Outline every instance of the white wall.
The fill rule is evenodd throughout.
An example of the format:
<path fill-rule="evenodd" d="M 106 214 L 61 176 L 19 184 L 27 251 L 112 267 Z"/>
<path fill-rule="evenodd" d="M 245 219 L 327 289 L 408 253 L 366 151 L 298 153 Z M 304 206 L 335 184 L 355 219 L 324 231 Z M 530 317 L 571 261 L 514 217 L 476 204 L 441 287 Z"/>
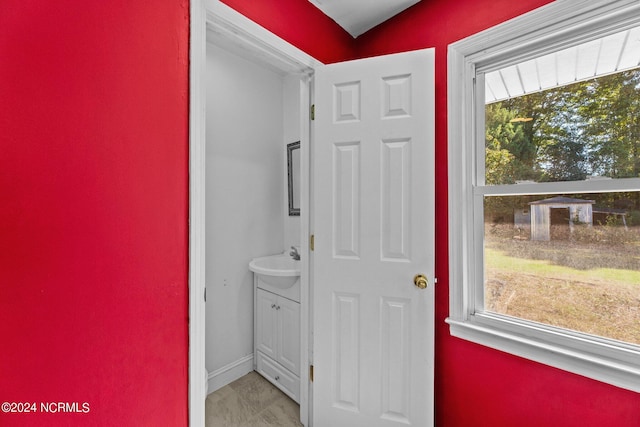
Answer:
<path fill-rule="evenodd" d="M 284 146 L 289 143 L 301 140 L 300 135 L 300 78 L 298 77 L 289 75 L 284 78 L 284 142 Z M 301 238 L 300 230 L 301 225 L 300 216 L 288 216 L 288 194 L 285 190 L 284 199 L 284 207 L 285 211 L 284 222 L 284 239 L 285 249 L 288 250 L 292 246 L 300 246 Z M 288 179 L 285 169 L 283 188 L 287 189 Z M 286 166 L 286 148 L 283 153 L 285 164 Z"/>
<path fill-rule="evenodd" d="M 245 60 L 209 43 L 207 47 L 207 116 L 206 137 L 207 141 L 206 190 L 206 284 L 207 288 L 206 319 L 206 367 L 209 372 L 217 372 L 253 354 L 253 275 L 248 269 L 248 262 L 255 257 L 282 252 L 285 247 L 283 217 L 288 214 L 282 201 L 286 198 L 282 175 L 286 173 L 283 98 L 283 76 Z M 286 138 L 291 138 L 289 130 Z"/>

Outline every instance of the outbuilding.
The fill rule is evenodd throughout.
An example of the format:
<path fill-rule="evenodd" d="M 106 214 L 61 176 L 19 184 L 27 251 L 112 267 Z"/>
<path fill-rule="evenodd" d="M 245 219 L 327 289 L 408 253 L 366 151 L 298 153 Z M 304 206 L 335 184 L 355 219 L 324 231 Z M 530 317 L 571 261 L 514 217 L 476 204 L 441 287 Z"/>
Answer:
<path fill-rule="evenodd" d="M 552 239 L 567 239 L 576 223 L 586 224 L 590 226 L 593 224 L 593 205 L 595 201 L 558 196 L 551 198 L 530 202 L 531 240 L 544 241 L 548 241 Z"/>

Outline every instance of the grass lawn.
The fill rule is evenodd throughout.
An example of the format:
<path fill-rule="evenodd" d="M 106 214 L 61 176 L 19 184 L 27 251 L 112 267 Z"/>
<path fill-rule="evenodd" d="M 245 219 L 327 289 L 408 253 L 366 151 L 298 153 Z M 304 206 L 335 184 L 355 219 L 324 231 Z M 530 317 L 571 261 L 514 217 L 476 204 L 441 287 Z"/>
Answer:
<path fill-rule="evenodd" d="M 582 269 L 577 269 L 560 265 L 556 265 L 547 260 L 540 260 L 516 258 L 507 255 L 502 252 L 489 248 L 485 248 L 485 259 L 486 265 L 496 269 L 523 271 L 541 277 L 557 279 L 576 280 L 587 282 L 594 284 L 602 283 L 615 284 L 622 286 L 640 287 L 640 270 L 632 270 L 608 268 Z"/>
<path fill-rule="evenodd" d="M 567 241 L 557 242 L 544 242 L 518 241 L 503 236 L 487 235 L 485 246 L 485 308 L 490 311 L 595 335 L 607 337 L 640 345 L 640 247 L 633 244 L 617 245 L 586 244 Z"/>

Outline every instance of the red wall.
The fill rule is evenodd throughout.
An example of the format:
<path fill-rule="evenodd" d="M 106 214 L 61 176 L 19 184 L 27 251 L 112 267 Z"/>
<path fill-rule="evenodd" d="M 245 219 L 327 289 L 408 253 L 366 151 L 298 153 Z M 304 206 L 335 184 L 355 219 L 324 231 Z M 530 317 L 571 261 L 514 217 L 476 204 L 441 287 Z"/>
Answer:
<path fill-rule="evenodd" d="M 178 426 L 187 424 L 188 267 L 188 0 L 141 2 L 114 0 L 108 2 L 3 0 L 0 24 L 0 401 L 42 403 L 89 404 L 89 413 L 60 413 L 0 414 L 1 426 L 111 425 L 126 426 Z M 323 62 L 436 46 L 438 252 L 436 406 L 438 426 L 639 426 L 640 402 L 638 395 L 450 337 L 444 320 L 448 311 L 446 223 L 446 44 L 540 5 L 547 0 L 426 0 L 382 26 L 354 41 L 305 0 L 224 1 Z"/>
<path fill-rule="evenodd" d="M 158 1 L 2 0 L 0 18 L 0 402 L 36 402 L 38 413 L 17 414 L 0 412 L 0 426 L 112 425 L 117 426 L 178 426 L 187 424 L 188 280 L 188 0 Z M 60 402 L 88 404 L 89 413 L 41 413 L 40 403 Z"/>
<path fill-rule="evenodd" d="M 450 336 L 448 326 L 444 321 L 449 311 L 447 223 L 447 83 L 446 54 L 448 44 L 544 5 L 552 0 L 423 0 L 413 7 L 355 40 L 355 51 L 357 58 L 430 47 L 436 47 L 436 249 L 436 275 L 439 279 L 436 295 L 436 425 L 460 427 L 475 426 L 506 427 L 605 426 L 628 427 L 640 425 L 640 395 L 461 340 Z M 303 19 L 290 17 L 311 14 L 304 1 L 288 0 L 286 7 L 277 8 L 273 0 L 250 2 L 235 0 L 223 1 L 303 50 L 327 63 L 352 58 L 351 48 L 331 29 L 317 28 L 327 32 L 325 48 L 309 48 L 304 40 L 316 40 L 318 32 L 298 25 Z"/>
<path fill-rule="evenodd" d="M 325 63 L 337 62 L 355 58 L 356 41 L 344 30 L 307 0 L 259 0 L 255 1 L 239 0 L 221 0 L 221 1 L 285 40 L 317 59 Z"/>
<path fill-rule="evenodd" d="M 423 1 L 393 19 L 358 38 L 359 55 L 363 57 L 429 47 L 436 47 L 436 255 L 436 275 L 439 279 L 436 292 L 436 425 L 441 426 L 486 426 L 551 427 L 560 426 L 601 427 L 605 426 L 628 427 L 640 425 L 640 394 L 624 390 L 451 337 L 444 321 L 449 311 L 447 224 L 447 78 L 446 57 L 448 44 L 548 3 L 550 0 L 421 0 Z"/>

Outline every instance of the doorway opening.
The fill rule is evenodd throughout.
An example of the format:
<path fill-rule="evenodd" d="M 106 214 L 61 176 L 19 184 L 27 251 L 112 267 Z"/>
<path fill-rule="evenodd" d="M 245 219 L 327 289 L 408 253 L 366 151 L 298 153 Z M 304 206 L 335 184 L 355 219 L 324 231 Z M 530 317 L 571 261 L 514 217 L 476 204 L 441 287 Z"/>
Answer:
<path fill-rule="evenodd" d="M 194 322 L 202 325 L 190 329 L 190 416 L 192 425 L 202 425 L 204 410 L 197 409 L 207 394 L 252 370 L 256 364 L 253 355 L 253 284 L 248 265 L 252 258 L 282 252 L 291 246 L 308 247 L 308 190 L 302 190 L 300 202 L 301 216 L 288 216 L 286 143 L 301 141 L 301 189 L 308 189 L 310 77 L 318 62 L 223 4 L 207 5 L 203 73 L 199 87 L 192 87 L 192 93 L 202 97 L 198 110 L 203 109 L 200 126 L 204 131 L 201 140 L 192 137 L 190 174 L 191 178 L 190 199 L 192 217 L 190 235 L 192 256 L 190 262 L 190 311 Z M 308 259 L 302 250 L 301 293 L 301 366 L 308 366 Z M 301 369 L 300 419 L 306 424 L 308 405 L 308 370 Z M 193 387 L 198 365 L 204 368 L 205 385 L 203 392 Z M 206 289 L 207 301 L 203 302 L 198 292 L 193 292 L 200 286 Z M 198 209 L 202 211 L 202 221 L 192 221 Z M 197 117 L 192 117 L 192 132 L 197 126 Z M 193 316 L 199 309 L 205 312 L 204 316 Z M 200 248 L 193 243 L 200 240 Z"/>
<path fill-rule="evenodd" d="M 569 208 L 550 208 L 550 240 L 568 240 L 570 236 L 570 225 Z"/>

